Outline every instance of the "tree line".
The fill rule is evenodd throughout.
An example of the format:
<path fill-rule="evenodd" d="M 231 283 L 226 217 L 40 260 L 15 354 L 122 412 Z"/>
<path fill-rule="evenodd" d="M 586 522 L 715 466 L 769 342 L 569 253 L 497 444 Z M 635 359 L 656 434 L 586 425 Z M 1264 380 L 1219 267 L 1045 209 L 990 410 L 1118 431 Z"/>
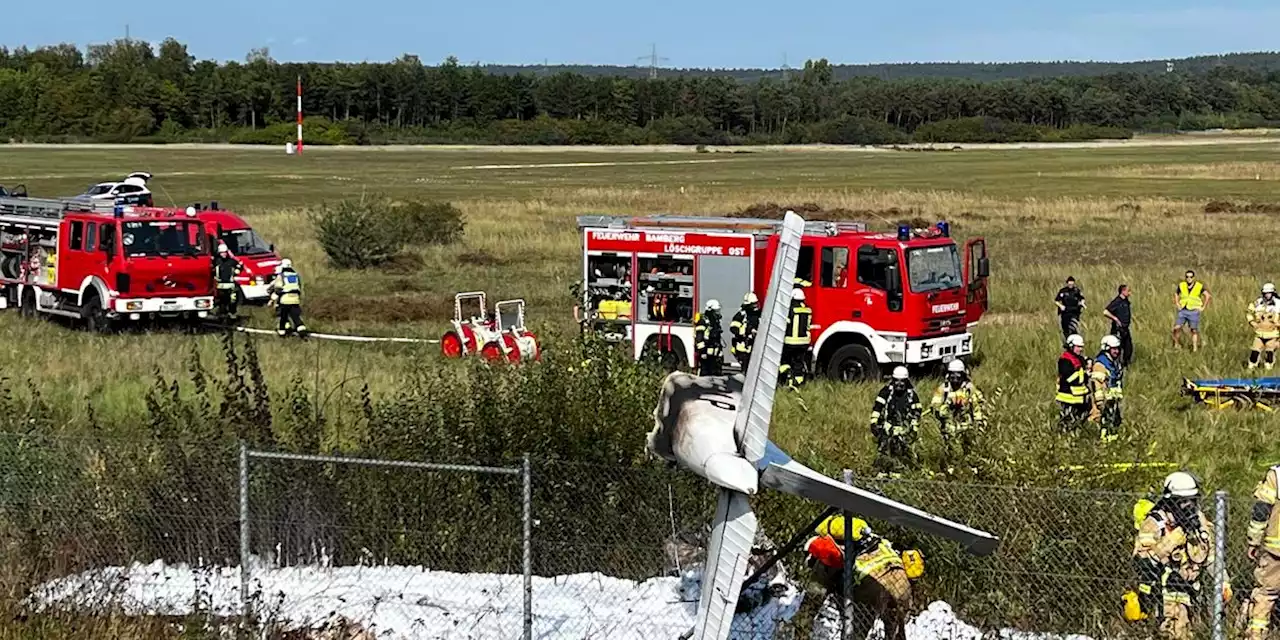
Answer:
<path fill-rule="evenodd" d="M 194 59 L 182 43 L 169 38 L 156 47 L 144 41 L 121 40 L 80 50 L 70 43 L 36 49 L 0 49 L 0 136 L 9 140 L 165 142 L 196 141 L 279 144 L 293 138 L 296 81 L 303 79 L 307 142 L 315 144 L 428 143 L 577 144 L 705 144 L 784 143 L 888 144 L 912 141 L 945 142 L 1048 140 L 1128 136 L 1133 130 L 1186 130 L 1259 126 L 1280 122 L 1280 71 L 1219 65 L 1200 72 L 1132 73 L 984 81 L 955 78 L 882 79 L 871 77 L 836 78 L 836 65 L 813 59 L 784 80 L 770 77 L 748 82 L 720 75 L 641 78 L 573 73 L 490 73 L 478 66 L 462 66 L 452 57 L 433 67 L 408 54 L 386 63 L 279 63 L 264 49 L 252 50 L 242 63 Z"/>

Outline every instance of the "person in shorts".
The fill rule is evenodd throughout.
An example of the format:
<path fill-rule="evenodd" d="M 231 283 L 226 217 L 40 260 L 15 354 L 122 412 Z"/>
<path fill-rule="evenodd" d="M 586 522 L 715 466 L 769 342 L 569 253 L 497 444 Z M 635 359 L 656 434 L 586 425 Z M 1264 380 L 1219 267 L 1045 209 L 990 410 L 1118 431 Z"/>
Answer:
<path fill-rule="evenodd" d="M 1191 335 L 1193 351 L 1198 350 L 1200 339 L 1200 317 L 1210 298 L 1209 292 L 1202 282 L 1198 281 L 1193 270 L 1188 270 L 1185 274 L 1185 279 L 1176 285 L 1174 299 L 1176 310 L 1175 322 L 1172 331 L 1172 338 L 1175 348 L 1181 346 L 1180 340 L 1183 326 L 1187 326 Z"/>

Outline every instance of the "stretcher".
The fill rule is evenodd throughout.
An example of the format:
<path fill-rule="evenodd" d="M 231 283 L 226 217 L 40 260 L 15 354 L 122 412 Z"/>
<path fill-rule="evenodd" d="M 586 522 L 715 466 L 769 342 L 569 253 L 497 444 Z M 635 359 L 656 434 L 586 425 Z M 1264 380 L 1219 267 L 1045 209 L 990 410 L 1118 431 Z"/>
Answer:
<path fill-rule="evenodd" d="M 1275 411 L 1280 405 L 1280 377 L 1256 378 L 1184 379 L 1183 394 L 1191 396 L 1195 402 L 1202 403 L 1214 409 L 1225 409 L 1231 407 L 1246 409 L 1257 409 L 1269 412 Z"/>

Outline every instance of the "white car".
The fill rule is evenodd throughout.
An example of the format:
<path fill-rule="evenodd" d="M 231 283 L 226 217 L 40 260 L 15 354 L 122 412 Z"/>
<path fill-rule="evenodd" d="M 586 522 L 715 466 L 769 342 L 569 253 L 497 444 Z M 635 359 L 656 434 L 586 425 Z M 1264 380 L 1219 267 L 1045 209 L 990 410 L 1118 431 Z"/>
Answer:
<path fill-rule="evenodd" d="M 152 201 L 152 193 L 146 185 L 152 176 L 146 172 L 134 172 L 129 174 L 120 182 L 103 182 L 91 186 L 82 194 L 73 197 L 78 200 L 105 201 L 122 201 L 128 204 L 150 205 Z"/>

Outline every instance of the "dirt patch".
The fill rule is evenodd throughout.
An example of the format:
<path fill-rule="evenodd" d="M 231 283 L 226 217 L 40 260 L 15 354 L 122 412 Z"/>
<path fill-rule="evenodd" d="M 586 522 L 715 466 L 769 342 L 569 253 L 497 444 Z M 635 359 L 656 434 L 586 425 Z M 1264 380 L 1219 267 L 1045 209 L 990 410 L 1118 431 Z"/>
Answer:
<path fill-rule="evenodd" d="M 1280 214 L 1280 203 L 1236 203 L 1229 201 L 1219 201 L 1215 200 L 1205 204 L 1203 208 L 1204 213 L 1232 213 L 1255 214 Z"/>
<path fill-rule="evenodd" d="M 453 317 L 454 300 L 452 295 L 440 293 L 415 293 L 406 295 L 386 296 L 324 296 L 311 298 L 304 309 L 307 319 L 331 321 L 375 321 L 383 323 L 410 322 L 429 320 L 445 320 Z"/>

